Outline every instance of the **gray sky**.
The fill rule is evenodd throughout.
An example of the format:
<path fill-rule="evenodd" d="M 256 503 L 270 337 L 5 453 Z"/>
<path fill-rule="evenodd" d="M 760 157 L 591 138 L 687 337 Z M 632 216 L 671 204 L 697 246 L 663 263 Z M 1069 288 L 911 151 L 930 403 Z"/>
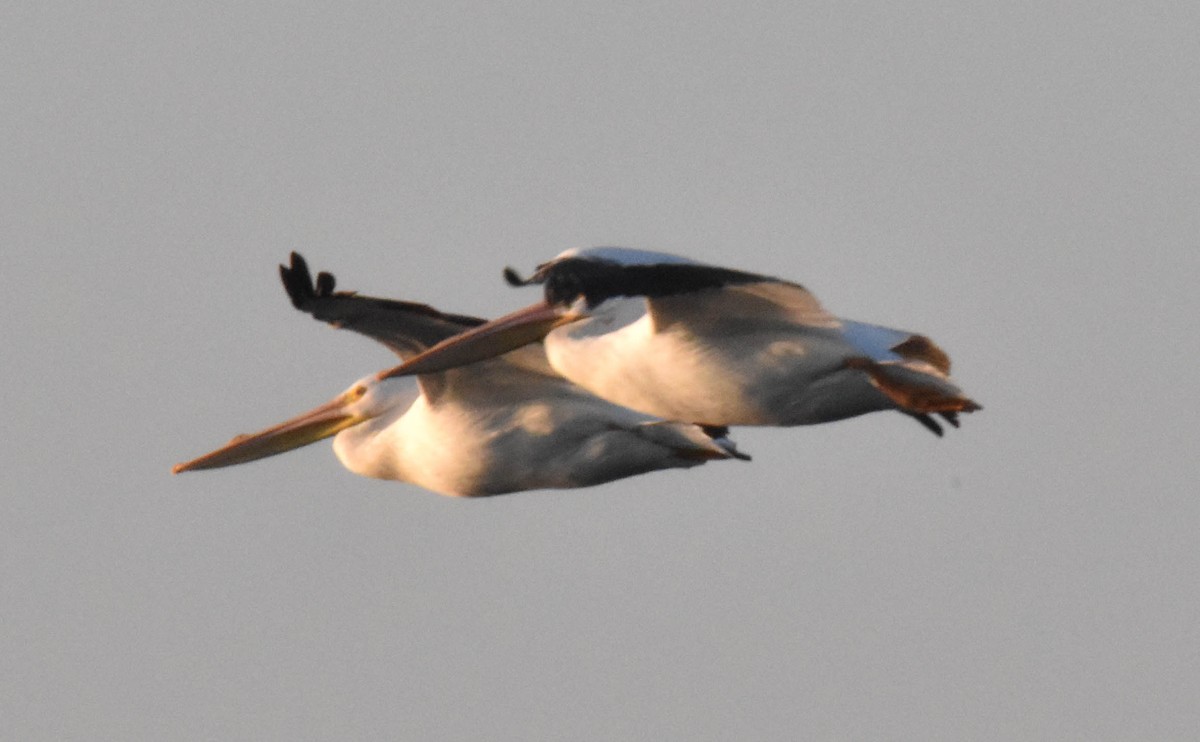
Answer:
<path fill-rule="evenodd" d="M 5 270 L 2 373 L 7 429 L 0 456 L 0 719 L 12 739 L 1130 739 L 1200 736 L 1200 496 L 1197 300 L 1200 175 L 1200 15 L 1191 3 L 567 3 L 414 4 L 32 4 L 0 10 L 0 226 Z M 274 269 L 295 248 L 350 289 L 429 302 L 451 311 L 496 315 L 534 298 L 502 285 L 503 265 L 526 269 L 567 247 L 597 243 L 657 249 L 804 282 L 837 314 L 927 332 L 953 355 L 957 380 L 987 408 L 940 441 L 897 414 L 800 429 L 735 431 L 755 461 L 656 474 L 587 490 L 460 501 L 348 474 L 325 444 L 244 467 L 172 478 L 169 465 L 323 401 L 393 357 L 361 338 L 331 331 L 291 309 Z"/>

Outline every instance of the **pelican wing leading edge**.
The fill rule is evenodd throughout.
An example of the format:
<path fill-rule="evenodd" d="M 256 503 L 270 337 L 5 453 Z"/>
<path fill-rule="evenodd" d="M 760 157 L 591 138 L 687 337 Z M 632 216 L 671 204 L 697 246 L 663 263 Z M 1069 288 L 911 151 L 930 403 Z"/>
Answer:
<path fill-rule="evenodd" d="M 279 265 L 280 278 L 294 307 L 335 327 L 354 331 L 376 340 L 387 346 L 404 360 L 468 328 L 484 324 L 486 320 L 476 317 L 446 313 L 419 303 L 363 296 L 353 292 L 335 291 L 336 278 L 328 272 L 319 272 L 314 280 L 303 257 L 293 251 L 289 266 Z"/>
<path fill-rule="evenodd" d="M 658 416 L 717 425 L 801 425 L 827 422 L 892 408 L 913 417 L 936 435 L 943 434 L 934 414 L 957 427 L 959 413 L 981 409 L 949 379 L 949 356 L 930 339 L 920 334 L 840 318 L 828 313 L 804 286 L 773 277 L 702 264 L 678 256 L 624 248 L 571 249 L 539 267 L 527 280 L 508 268 L 504 277 L 515 286 L 538 284 L 543 287 L 544 301 L 450 338 L 384 375 L 393 376 L 448 368 L 502 352 L 527 339 L 532 328 L 543 335 L 548 362 L 567 379 L 612 402 Z"/>
<path fill-rule="evenodd" d="M 566 381 L 549 367 L 540 344 L 531 344 L 496 358 L 467 366 L 403 378 L 383 378 L 383 373 L 366 376 L 329 402 L 295 418 L 252 435 L 239 436 L 213 452 L 173 467 L 175 472 L 228 466 L 274 455 L 334 435 L 334 451 L 345 467 L 361 475 L 407 482 L 447 495 L 482 496 L 534 489 L 584 487 L 661 469 L 692 467 L 714 459 L 743 458 L 721 430 L 665 420 L 609 403 Z M 443 313 L 425 305 L 336 292 L 334 276 L 320 272 L 314 282 L 303 258 L 293 252 L 290 266 L 281 266 L 281 278 L 294 306 L 322 321 L 370 336 L 406 359 L 484 321 L 476 318 Z"/>

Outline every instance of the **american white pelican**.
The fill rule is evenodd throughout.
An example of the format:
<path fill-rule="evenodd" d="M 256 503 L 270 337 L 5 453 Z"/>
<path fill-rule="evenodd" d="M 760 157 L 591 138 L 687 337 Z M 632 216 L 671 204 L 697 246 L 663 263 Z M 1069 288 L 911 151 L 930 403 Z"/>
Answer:
<path fill-rule="evenodd" d="M 542 284 L 545 300 L 450 339 L 387 373 L 385 377 L 444 369 L 499 353 L 543 334 L 548 361 L 559 374 L 609 401 L 662 417 L 714 425 L 802 425 L 832 421 L 890 408 L 912 416 L 937 435 L 943 432 L 933 413 L 957 427 L 957 413 L 981 409 L 949 380 L 950 357 L 924 335 L 834 317 L 801 285 L 771 277 L 703 264 L 673 255 L 623 248 L 570 249 L 540 266 L 528 280 L 506 268 L 504 277 L 514 286 Z"/>
<path fill-rule="evenodd" d="M 749 458 L 739 453 L 722 430 L 663 420 L 604 401 L 568 382 L 550 368 L 538 343 L 515 352 L 470 366 L 412 377 L 380 379 L 378 374 L 365 377 L 326 404 L 259 433 L 235 437 L 224 447 L 173 468 L 174 473 L 234 465 L 281 453 L 336 434 L 334 452 L 349 470 L 365 476 L 409 482 L 449 496 L 484 496 L 532 489 L 585 487 L 660 469 L 693 467 L 713 459 Z M 424 305 L 334 292 L 334 276 L 321 272 L 314 283 L 303 258 L 293 252 L 290 267 L 280 266 L 282 280 L 294 305 L 315 318 L 377 339 L 405 359 L 484 320 L 442 313 Z"/>

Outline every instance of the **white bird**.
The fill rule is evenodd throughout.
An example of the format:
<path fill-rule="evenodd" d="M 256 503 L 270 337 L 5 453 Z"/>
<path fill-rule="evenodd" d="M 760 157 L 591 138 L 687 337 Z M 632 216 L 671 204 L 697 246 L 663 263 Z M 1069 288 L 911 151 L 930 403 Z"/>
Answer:
<path fill-rule="evenodd" d="M 334 451 L 345 467 L 360 475 L 408 482 L 442 494 L 457 496 L 487 496 L 531 489 L 584 487 L 661 469 L 693 467 L 714 459 L 745 458 L 725 436 L 727 431 L 658 419 L 605 401 L 568 382 L 550 368 L 538 343 L 503 356 L 465 367 L 402 378 L 381 379 L 379 374 L 367 376 L 324 405 L 259 433 L 235 437 L 226 446 L 173 468 L 174 472 L 223 467 L 278 454 L 336 434 Z M 290 267 L 280 266 L 282 280 L 294 305 L 314 318 L 373 337 L 405 359 L 484 320 L 442 313 L 426 305 L 358 296 L 350 292 L 334 292 L 334 276 L 321 272 L 314 283 L 303 258 L 293 252 Z"/>
<path fill-rule="evenodd" d="M 958 413 L 981 409 L 949 379 L 950 357 L 924 335 L 834 317 L 802 285 L 772 277 L 702 264 L 675 255 L 624 248 L 571 249 L 538 267 L 530 279 L 523 279 L 510 268 L 504 274 L 511 285 L 543 284 L 544 301 L 458 335 L 384 374 L 387 378 L 444 369 L 488 357 L 543 336 L 549 364 L 562 376 L 611 402 L 662 417 L 719 426 L 754 425 L 790 426 L 827 422 L 891 408 L 912 416 L 937 435 L 943 432 L 933 414 L 958 427 Z"/>

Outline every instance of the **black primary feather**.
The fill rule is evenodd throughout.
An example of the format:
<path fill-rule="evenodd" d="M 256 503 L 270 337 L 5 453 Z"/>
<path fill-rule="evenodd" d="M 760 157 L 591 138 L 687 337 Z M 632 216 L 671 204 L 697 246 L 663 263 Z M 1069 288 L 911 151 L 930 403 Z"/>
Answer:
<path fill-rule="evenodd" d="M 665 297 L 711 288 L 780 280 L 768 276 L 730 269 L 703 265 L 674 263 L 627 265 L 600 259 L 571 257 L 544 264 L 528 279 L 523 279 L 513 268 L 506 268 L 503 273 L 505 280 L 512 286 L 543 284 L 546 302 L 553 305 L 570 305 L 582 296 L 591 308 L 610 298 L 621 296 Z"/>

